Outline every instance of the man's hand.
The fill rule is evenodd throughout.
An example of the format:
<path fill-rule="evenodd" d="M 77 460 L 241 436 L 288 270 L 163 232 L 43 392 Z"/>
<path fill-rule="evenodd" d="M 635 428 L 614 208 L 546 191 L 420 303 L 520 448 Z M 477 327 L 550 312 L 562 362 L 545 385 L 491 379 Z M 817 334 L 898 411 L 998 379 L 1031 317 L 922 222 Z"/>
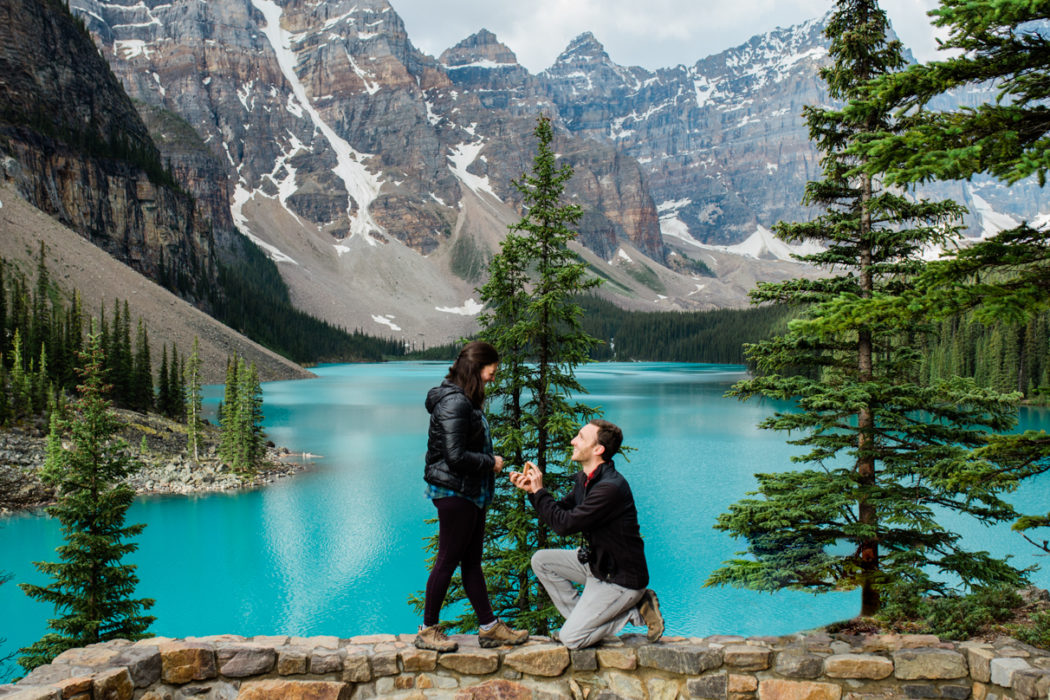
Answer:
<path fill-rule="evenodd" d="M 513 471 L 509 473 L 509 477 L 513 485 L 529 493 L 535 493 L 543 488 L 542 477 L 542 472 L 534 463 L 526 461 L 522 472 Z"/>

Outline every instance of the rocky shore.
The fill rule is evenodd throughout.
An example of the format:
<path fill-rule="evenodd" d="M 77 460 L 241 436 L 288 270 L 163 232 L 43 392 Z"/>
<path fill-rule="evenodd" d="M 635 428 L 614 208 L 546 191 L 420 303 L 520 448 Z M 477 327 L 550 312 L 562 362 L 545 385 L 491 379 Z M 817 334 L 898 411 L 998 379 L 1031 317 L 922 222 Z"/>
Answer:
<path fill-rule="evenodd" d="M 125 480 L 138 494 L 191 494 L 256 488 L 305 470 L 309 465 L 305 456 L 268 443 L 263 463 L 255 476 L 246 478 L 233 473 L 217 456 L 218 428 L 205 425 L 203 447 L 199 460 L 186 453 L 186 430 L 184 425 L 157 415 L 115 410 L 123 425 L 120 436 L 127 442 L 130 455 L 143 466 Z M 41 423 L 0 430 L 0 516 L 45 506 L 53 502 L 55 493 L 39 479 L 39 470 L 45 465 L 46 433 Z"/>

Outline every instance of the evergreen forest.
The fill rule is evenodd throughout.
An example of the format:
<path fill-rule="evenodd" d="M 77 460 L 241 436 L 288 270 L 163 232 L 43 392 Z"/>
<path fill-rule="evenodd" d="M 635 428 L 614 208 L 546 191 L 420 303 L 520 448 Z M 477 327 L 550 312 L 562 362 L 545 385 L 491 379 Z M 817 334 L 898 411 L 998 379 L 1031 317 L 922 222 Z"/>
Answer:
<path fill-rule="evenodd" d="M 77 291 L 68 302 L 51 280 L 47 269 L 45 248 L 41 245 L 34 280 L 30 281 L 16 266 L 0 259 L 0 387 L 0 426 L 16 423 L 44 413 L 75 391 L 78 379 L 79 356 L 86 348 L 86 326 L 93 316 L 98 325 L 104 373 L 109 384 L 108 397 L 116 407 L 140 411 L 155 410 L 173 419 L 182 420 L 184 412 L 183 361 L 175 344 L 164 347 L 158 368 L 151 356 L 148 330 L 141 318 L 133 322 L 128 302 L 114 299 L 111 309 L 99 308 L 95 314 L 85 309 Z"/>
<path fill-rule="evenodd" d="M 228 263 L 218 262 L 218 288 L 208 288 L 207 299 L 213 315 L 225 324 L 270 349 L 298 363 L 377 361 L 403 355 L 405 351 L 402 340 L 372 336 L 358 329 L 348 331 L 296 309 L 291 302 L 288 289 L 274 262 L 246 238 L 239 237 L 242 253 Z M 174 278 L 168 274 L 169 283 Z"/>

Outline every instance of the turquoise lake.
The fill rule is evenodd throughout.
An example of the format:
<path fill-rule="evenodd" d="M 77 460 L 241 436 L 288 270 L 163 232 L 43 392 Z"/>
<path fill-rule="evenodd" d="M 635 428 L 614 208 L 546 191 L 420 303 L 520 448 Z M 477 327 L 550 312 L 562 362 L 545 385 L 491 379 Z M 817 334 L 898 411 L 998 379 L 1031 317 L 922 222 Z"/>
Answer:
<path fill-rule="evenodd" d="M 423 494 L 422 465 L 428 416 L 422 405 L 426 390 L 442 379 L 448 363 L 388 363 L 321 366 L 315 379 L 264 384 L 265 426 L 270 439 L 293 450 L 321 455 L 307 472 L 259 490 L 237 494 L 139 498 L 129 511 L 128 521 L 148 524 L 130 561 L 139 567 L 138 597 L 156 598 L 154 634 L 177 637 L 226 633 L 354 636 L 358 634 L 412 632 L 420 620 L 405 599 L 426 585 L 423 542 L 434 526 L 424 523 L 436 511 Z M 618 467 L 629 479 L 637 501 L 654 588 L 659 594 L 669 634 L 783 634 L 854 616 L 859 608 L 859 594 L 758 593 L 702 586 L 709 572 L 744 546 L 712 528 L 716 516 L 755 487 L 754 472 L 784 470 L 793 451 L 783 436 L 754 426 L 779 406 L 765 400 L 740 402 L 722 395 L 743 373 L 740 366 L 654 363 L 591 364 L 577 373 L 591 394 L 582 397 L 623 428 L 626 443 L 635 448 L 628 463 L 618 457 Z M 0 520 L 0 570 L 14 575 L 0 590 L 0 658 L 43 636 L 51 609 L 24 596 L 16 582 L 47 583 L 30 562 L 52 559 L 61 534 L 54 521 L 37 511 Z M 991 528 L 958 519 L 950 524 L 964 533 L 970 548 L 1015 554 L 1014 564 L 1044 564 L 1034 583 L 1050 588 L 1050 562 L 1006 525 Z M 1031 512 L 1046 512 L 1048 474 L 1010 497 L 1016 505 Z M 1020 428 L 1050 427 L 1048 409 L 1022 409 Z M 209 387 L 210 408 L 214 410 L 221 388 Z"/>

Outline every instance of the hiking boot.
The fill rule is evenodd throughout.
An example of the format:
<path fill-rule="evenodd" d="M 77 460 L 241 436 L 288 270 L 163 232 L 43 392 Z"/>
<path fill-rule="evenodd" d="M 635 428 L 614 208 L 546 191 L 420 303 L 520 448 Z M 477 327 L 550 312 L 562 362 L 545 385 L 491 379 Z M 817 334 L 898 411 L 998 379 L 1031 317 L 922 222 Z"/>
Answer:
<path fill-rule="evenodd" d="M 660 639 L 664 630 L 664 621 L 660 612 L 658 599 L 654 591 L 650 589 L 646 589 L 637 607 L 638 612 L 648 629 L 647 638 L 650 642 L 654 642 Z"/>
<path fill-rule="evenodd" d="M 414 642 L 415 647 L 426 650 L 431 650 L 439 652 L 455 652 L 458 648 L 458 644 L 450 639 L 448 637 L 440 625 L 433 625 L 428 627 L 420 626 Z"/>
<path fill-rule="evenodd" d="M 501 620 L 497 620 L 494 626 L 488 630 L 480 629 L 478 633 L 479 645 L 484 648 L 492 648 L 504 645 L 518 645 L 523 643 L 528 640 L 529 634 L 527 630 L 516 630 L 512 629 Z"/>

